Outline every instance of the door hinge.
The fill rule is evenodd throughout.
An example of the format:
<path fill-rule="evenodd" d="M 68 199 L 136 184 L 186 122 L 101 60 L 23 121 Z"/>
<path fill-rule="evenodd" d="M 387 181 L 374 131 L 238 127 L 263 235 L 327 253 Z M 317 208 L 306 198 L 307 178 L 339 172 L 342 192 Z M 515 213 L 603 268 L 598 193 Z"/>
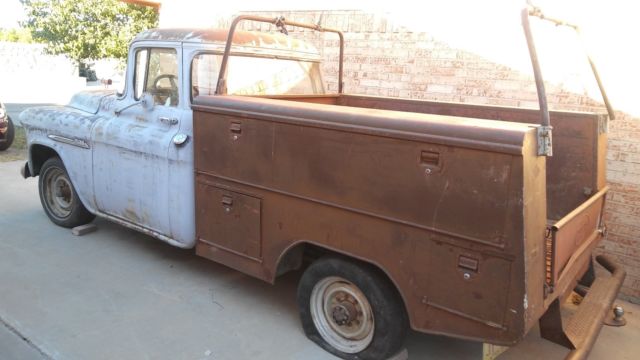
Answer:
<path fill-rule="evenodd" d="M 553 156 L 552 143 L 552 126 L 546 126 L 542 125 L 537 128 L 538 156 Z"/>

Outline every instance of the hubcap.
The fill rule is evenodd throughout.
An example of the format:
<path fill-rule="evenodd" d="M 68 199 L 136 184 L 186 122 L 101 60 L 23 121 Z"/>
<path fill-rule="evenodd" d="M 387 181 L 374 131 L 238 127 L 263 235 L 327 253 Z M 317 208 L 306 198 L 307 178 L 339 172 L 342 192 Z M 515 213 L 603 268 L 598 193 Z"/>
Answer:
<path fill-rule="evenodd" d="M 319 333 L 325 341 L 338 350 L 345 353 L 357 353 L 367 348 L 373 339 L 374 331 L 374 319 L 372 309 L 365 295 L 352 283 L 340 277 L 328 277 L 318 282 L 313 288 L 310 301 L 311 313 L 314 324 Z"/>
<path fill-rule="evenodd" d="M 346 301 L 335 306 L 332 311 L 332 315 L 333 319 L 337 324 L 341 326 L 350 324 L 356 319 L 357 315 L 357 311 L 353 303 Z"/>
<path fill-rule="evenodd" d="M 44 195 L 46 204 L 53 215 L 59 218 L 65 218 L 69 216 L 72 210 L 73 202 L 72 186 L 68 178 L 62 169 L 56 168 L 51 168 L 44 175 Z"/>

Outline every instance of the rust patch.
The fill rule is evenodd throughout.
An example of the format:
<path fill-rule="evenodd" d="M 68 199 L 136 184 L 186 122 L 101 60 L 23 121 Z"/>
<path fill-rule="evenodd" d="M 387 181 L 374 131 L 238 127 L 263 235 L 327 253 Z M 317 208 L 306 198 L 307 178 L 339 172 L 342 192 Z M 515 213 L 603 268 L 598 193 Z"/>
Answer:
<path fill-rule="evenodd" d="M 124 210 L 123 214 L 122 214 L 124 218 L 134 223 L 140 224 L 141 223 L 141 219 L 136 212 L 131 208 L 129 207 Z"/>

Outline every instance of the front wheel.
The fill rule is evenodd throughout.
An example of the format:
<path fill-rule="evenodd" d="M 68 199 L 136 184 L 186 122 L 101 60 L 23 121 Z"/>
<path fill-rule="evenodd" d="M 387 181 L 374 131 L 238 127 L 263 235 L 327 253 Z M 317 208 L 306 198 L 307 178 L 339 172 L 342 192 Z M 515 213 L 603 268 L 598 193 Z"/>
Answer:
<path fill-rule="evenodd" d="M 402 301 L 392 284 L 377 270 L 367 265 L 335 257 L 327 257 L 314 262 L 304 273 L 299 284 L 297 298 L 302 323 L 305 333 L 310 339 L 329 352 L 344 359 L 386 359 L 399 351 L 408 328 L 408 320 Z"/>
<path fill-rule="evenodd" d="M 39 189 L 40 199 L 44 210 L 51 221 L 57 225 L 68 228 L 71 228 L 89 223 L 95 218 L 83 205 L 74 188 L 62 161 L 57 157 L 52 157 L 42 165 L 39 176 Z"/>

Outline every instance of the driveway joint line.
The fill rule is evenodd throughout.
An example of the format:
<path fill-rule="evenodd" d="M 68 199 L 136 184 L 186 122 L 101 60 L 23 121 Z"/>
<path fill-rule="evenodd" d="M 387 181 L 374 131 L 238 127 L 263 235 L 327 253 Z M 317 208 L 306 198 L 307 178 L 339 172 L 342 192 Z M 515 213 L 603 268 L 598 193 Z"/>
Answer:
<path fill-rule="evenodd" d="M 12 333 L 17 336 L 29 346 L 35 350 L 46 360 L 55 360 L 54 358 L 45 352 L 39 347 L 29 339 L 25 336 L 16 328 L 10 324 L 1 317 L 0 318 L 0 323 Z"/>

